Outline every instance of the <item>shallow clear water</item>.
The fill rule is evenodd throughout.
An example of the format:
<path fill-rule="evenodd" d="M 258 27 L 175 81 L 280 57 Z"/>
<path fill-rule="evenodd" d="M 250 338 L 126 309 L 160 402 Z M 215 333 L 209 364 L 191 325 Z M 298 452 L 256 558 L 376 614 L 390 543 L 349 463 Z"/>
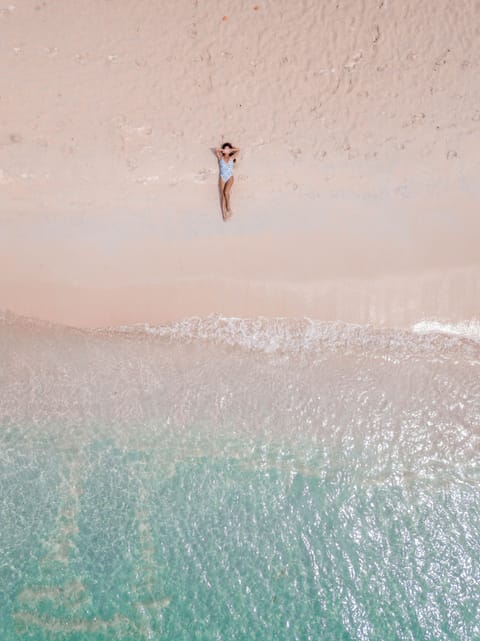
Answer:
<path fill-rule="evenodd" d="M 192 320 L 169 328 L 139 328 L 116 332 L 83 332 L 30 323 L 7 315 L 1 320 L 0 337 L 0 640 L 220 639 L 471 640 L 480 638 L 478 599 L 480 580 L 480 344 L 463 338 L 287 321 Z"/>

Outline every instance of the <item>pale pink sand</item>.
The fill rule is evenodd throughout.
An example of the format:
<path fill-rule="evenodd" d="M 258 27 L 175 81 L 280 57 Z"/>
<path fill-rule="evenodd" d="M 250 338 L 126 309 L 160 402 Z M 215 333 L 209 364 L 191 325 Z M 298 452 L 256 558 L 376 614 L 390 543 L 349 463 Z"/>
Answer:
<path fill-rule="evenodd" d="M 411 0 L 276 2 L 149 1 L 16 2 L 0 4 L 2 83 L 0 98 L 0 308 L 69 324 L 104 325 L 138 322 L 157 323 L 194 314 L 313 316 L 319 318 L 406 325 L 426 317 L 456 321 L 480 316 L 479 196 L 480 144 L 480 4 L 474 0 L 423 2 Z M 226 139 L 242 148 L 233 194 L 234 218 L 225 225 L 221 219 L 217 190 L 217 164 L 210 148 Z"/>

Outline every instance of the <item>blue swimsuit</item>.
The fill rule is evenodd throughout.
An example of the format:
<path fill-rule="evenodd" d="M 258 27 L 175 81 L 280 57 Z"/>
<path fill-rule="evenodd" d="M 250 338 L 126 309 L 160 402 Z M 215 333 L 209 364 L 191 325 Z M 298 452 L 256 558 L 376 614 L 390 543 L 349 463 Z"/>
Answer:
<path fill-rule="evenodd" d="M 220 169 L 220 175 L 222 179 L 226 182 L 232 175 L 233 177 L 233 159 L 226 162 L 225 161 L 222 156 L 219 161 Z"/>

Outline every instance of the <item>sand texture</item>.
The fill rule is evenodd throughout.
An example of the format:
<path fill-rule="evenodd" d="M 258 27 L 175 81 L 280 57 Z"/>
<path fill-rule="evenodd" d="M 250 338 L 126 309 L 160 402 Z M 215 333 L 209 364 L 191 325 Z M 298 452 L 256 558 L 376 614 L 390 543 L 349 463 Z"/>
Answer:
<path fill-rule="evenodd" d="M 109 325 L 140 322 L 158 323 L 195 314 L 302 316 L 379 324 L 407 325 L 427 317 L 455 321 L 480 317 L 480 152 L 480 3 L 476 0 L 351 0 L 201 1 L 14 0 L 0 3 L 1 96 L 0 100 L 0 308 L 73 325 Z M 234 217 L 225 225 L 219 208 L 217 161 L 211 149 L 226 139 L 241 148 L 232 195 Z"/>

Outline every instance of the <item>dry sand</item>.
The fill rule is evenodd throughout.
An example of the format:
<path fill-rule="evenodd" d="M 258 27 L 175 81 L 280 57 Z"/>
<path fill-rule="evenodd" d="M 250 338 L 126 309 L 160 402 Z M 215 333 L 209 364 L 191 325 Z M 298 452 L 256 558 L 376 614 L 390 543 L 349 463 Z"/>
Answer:
<path fill-rule="evenodd" d="M 0 3 L 1 115 L 0 144 L 0 308 L 73 325 L 109 325 L 138 322 L 158 323 L 188 315 L 288 315 L 405 326 L 426 317 L 454 321 L 480 317 L 480 152 L 480 2 L 476 0 L 351 0 L 201 1 L 13 0 Z M 241 148 L 232 199 L 234 216 L 227 224 L 222 222 L 217 189 L 217 163 L 211 149 L 226 139 Z"/>

